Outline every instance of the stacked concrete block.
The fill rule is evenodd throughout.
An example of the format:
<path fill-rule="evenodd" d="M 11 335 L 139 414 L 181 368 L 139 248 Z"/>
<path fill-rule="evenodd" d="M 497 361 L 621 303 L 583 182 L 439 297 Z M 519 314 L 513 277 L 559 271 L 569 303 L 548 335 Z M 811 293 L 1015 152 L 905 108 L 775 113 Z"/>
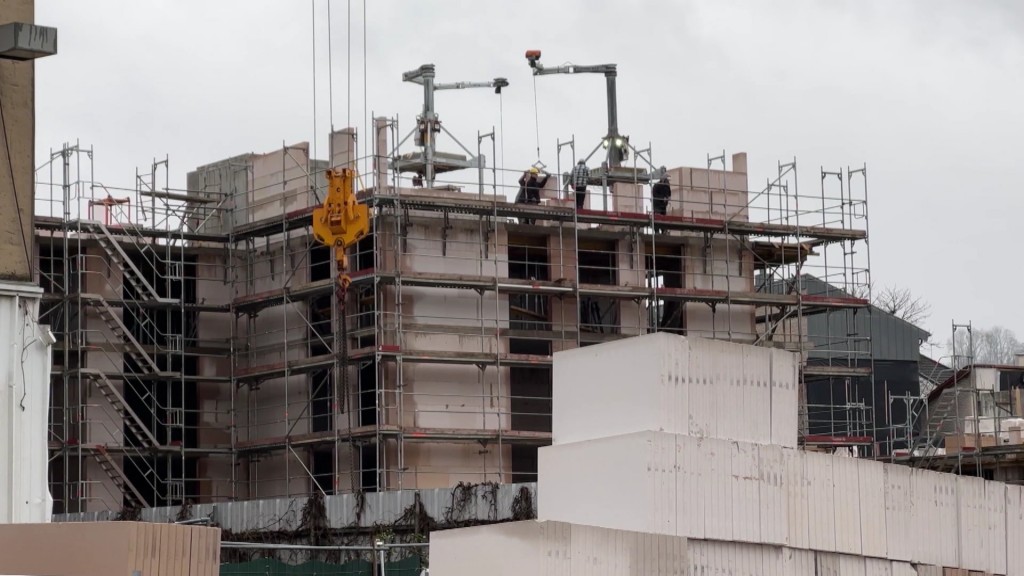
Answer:
<path fill-rule="evenodd" d="M 769 544 L 816 551 L 819 573 L 876 574 L 895 569 L 887 563 L 898 562 L 905 573 L 910 563 L 1006 573 L 1011 554 L 1006 546 L 1009 522 L 1003 511 L 1006 501 L 1020 494 L 1001 484 L 858 459 L 794 450 L 795 436 L 777 441 L 776 421 L 796 430 L 795 359 L 787 352 L 660 334 L 556 354 L 555 368 L 554 445 L 539 451 L 539 517 L 611 528 L 640 530 L 701 540 Z M 778 382 L 794 382 L 792 393 Z M 586 502 L 603 502 L 601 507 L 588 506 Z"/>
<path fill-rule="evenodd" d="M 872 461 L 804 451 L 772 443 L 771 407 L 761 406 L 762 421 L 753 416 L 742 422 L 725 413 L 753 399 L 746 411 L 755 412 L 759 386 L 772 391 L 773 352 L 659 334 L 629 342 L 616 342 L 555 355 L 554 445 L 541 449 L 539 459 L 538 515 L 542 520 L 586 527 L 605 548 L 616 548 L 622 537 L 602 535 L 624 530 L 665 537 L 673 550 L 686 550 L 686 561 L 674 567 L 678 574 L 804 574 L 846 576 L 908 576 L 912 574 L 1024 574 L 1024 555 L 1016 544 L 1024 527 L 1021 487 L 971 478 L 963 478 Z M 576 574 L 579 555 L 567 554 L 573 561 L 556 570 Z M 609 567 L 630 565 L 626 555 L 600 562 Z M 755 383 L 750 391 L 728 390 L 739 383 Z M 737 429 L 751 441 L 727 437 Z M 770 374 L 759 379 L 750 373 L 767 370 Z M 531 552 L 523 557 L 552 556 L 543 552 Z M 796 415 L 795 397 L 786 409 Z M 793 361 L 787 354 L 779 362 Z M 490 566 L 472 565 L 478 571 Z"/>
<path fill-rule="evenodd" d="M 744 221 L 749 220 L 746 154 L 734 154 L 733 159 L 733 171 L 728 171 L 700 168 L 673 168 L 668 171 L 670 185 L 673 193 L 669 210 L 670 214 L 695 218 L 728 219 Z"/>
<path fill-rule="evenodd" d="M 554 391 L 553 443 L 562 444 L 648 430 L 661 431 L 703 438 L 726 438 L 761 444 L 796 447 L 797 361 L 795 355 L 783 351 L 660 333 L 557 353 L 554 368 Z"/>

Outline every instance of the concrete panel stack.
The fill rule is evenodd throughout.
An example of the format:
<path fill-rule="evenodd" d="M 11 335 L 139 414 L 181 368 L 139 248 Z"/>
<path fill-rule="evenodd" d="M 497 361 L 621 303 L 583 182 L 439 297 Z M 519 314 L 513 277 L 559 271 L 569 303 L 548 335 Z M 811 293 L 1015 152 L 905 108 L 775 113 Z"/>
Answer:
<path fill-rule="evenodd" d="M 99 522 L 95 523 L 68 523 L 0 525 L 0 574 L 72 574 L 84 576 L 107 576 L 113 574 L 140 574 L 156 576 L 188 575 L 193 576 L 215 576 L 220 570 L 220 529 L 169 524 L 128 522 Z"/>
<path fill-rule="evenodd" d="M 1024 555 L 1015 544 L 1024 532 L 1020 487 L 858 459 L 803 451 L 773 441 L 774 404 L 784 400 L 795 424 L 796 397 L 776 395 L 776 367 L 787 373 L 797 363 L 794 354 L 660 334 L 555 354 L 554 445 L 539 451 L 538 517 L 547 522 L 525 523 L 527 531 L 555 523 L 608 534 L 623 530 L 640 532 L 626 541 L 656 534 L 670 538 L 672 550 L 686 549 L 687 562 L 676 566 L 676 573 L 855 575 L 859 576 L 927 574 L 1024 574 Z M 436 547 L 432 544 L 432 563 L 447 566 L 444 575 L 470 569 L 480 572 L 505 561 L 503 554 L 487 563 L 458 568 L 454 548 Z M 570 553 L 570 564 L 558 569 L 570 573 L 587 572 Z M 632 566 L 625 556 L 601 560 L 603 566 Z M 760 387 L 768 389 L 767 401 L 758 395 Z M 614 538 L 599 540 L 615 549 Z M 727 412 L 736 410 L 747 417 L 735 418 Z M 538 549 L 525 556 L 545 555 Z M 507 530 L 491 527 L 470 530 Z"/>

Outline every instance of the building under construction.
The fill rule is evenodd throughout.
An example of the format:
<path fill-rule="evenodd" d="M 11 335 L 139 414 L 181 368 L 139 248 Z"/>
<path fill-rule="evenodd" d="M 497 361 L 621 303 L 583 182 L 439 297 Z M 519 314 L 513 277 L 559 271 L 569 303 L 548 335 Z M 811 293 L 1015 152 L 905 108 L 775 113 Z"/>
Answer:
<path fill-rule="evenodd" d="M 189 172 L 185 189 L 172 188 L 166 159 L 136 175 L 134 186 L 106 187 L 92 177 L 93 149 L 63 145 L 37 173 L 38 279 L 46 291 L 41 320 L 55 332 L 52 399 L 51 486 L 57 513 L 347 492 L 451 487 L 461 482 L 526 482 L 535 479 L 538 447 L 551 443 L 552 353 L 623 337 L 661 331 L 802 351 L 829 351 L 803 366 L 802 381 L 842 381 L 849 394 L 826 408 L 802 405 L 802 429 L 820 413 L 843 420 L 839 434 L 803 434 L 804 445 L 852 447 L 864 455 L 876 454 L 887 435 L 858 387 L 872 387 L 869 334 L 851 328 L 840 338 L 808 334 L 809 317 L 822 314 L 853 327 L 868 305 L 867 190 L 865 169 L 814 170 L 813 185 L 798 187 L 796 161 L 782 163 L 762 186 L 749 180 L 746 154 L 710 156 L 702 166 L 667 169 L 672 192 L 665 214 L 654 213 L 649 185 L 660 173 L 647 150 L 611 146 L 600 169 L 592 170 L 585 207 L 577 210 L 559 169 L 542 192 L 541 204 L 515 203 L 502 167 L 487 167 L 483 154 L 446 155 L 434 149 L 433 109 L 426 107 L 417 124 L 415 152 L 406 152 L 397 119 L 377 118 L 367 146 L 357 146 L 355 129 L 333 132 L 327 160 L 312 157 L 308 143 L 213 162 Z M 339 302 L 335 259 L 311 236 L 312 210 L 324 200 L 326 168 L 360 168 L 359 199 L 371 209 L 371 233 L 350 251 L 352 285 Z M 576 162 L 558 145 L 559 168 Z"/>

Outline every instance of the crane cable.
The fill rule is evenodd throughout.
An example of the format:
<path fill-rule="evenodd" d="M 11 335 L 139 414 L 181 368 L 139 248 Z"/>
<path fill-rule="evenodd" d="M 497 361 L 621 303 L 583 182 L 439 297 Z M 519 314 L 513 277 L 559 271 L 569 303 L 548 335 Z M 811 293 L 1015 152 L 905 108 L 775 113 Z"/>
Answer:
<path fill-rule="evenodd" d="M 537 91 L 536 75 L 533 75 L 533 93 L 534 97 L 535 119 L 536 140 L 537 160 L 540 161 L 540 142 L 539 119 L 539 115 Z"/>
<path fill-rule="evenodd" d="M 499 128 L 500 132 L 499 136 L 500 152 L 501 189 L 504 194 L 504 171 L 505 167 L 504 158 L 504 138 L 503 115 L 503 94 L 499 92 Z"/>

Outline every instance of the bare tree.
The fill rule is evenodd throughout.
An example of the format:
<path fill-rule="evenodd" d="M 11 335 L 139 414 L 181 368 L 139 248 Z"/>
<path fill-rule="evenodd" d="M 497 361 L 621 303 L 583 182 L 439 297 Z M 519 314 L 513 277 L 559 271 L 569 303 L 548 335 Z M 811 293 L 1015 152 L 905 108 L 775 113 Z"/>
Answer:
<path fill-rule="evenodd" d="M 927 319 L 931 312 L 931 305 L 922 298 L 914 295 L 907 289 L 887 286 L 875 292 L 872 299 L 872 305 L 886 312 L 902 319 L 912 324 L 917 324 Z"/>
<path fill-rule="evenodd" d="M 955 337 L 947 342 L 948 353 L 954 360 L 953 364 L 957 368 L 961 368 L 969 364 L 1013 364 L 1015 355 L 1024 351 L 1024 345 L 1020 342 L 1012 331 L 1000 326 L 987 329 L 974 328 L 970 334 L 966 329 L 957 330 Z"/>

